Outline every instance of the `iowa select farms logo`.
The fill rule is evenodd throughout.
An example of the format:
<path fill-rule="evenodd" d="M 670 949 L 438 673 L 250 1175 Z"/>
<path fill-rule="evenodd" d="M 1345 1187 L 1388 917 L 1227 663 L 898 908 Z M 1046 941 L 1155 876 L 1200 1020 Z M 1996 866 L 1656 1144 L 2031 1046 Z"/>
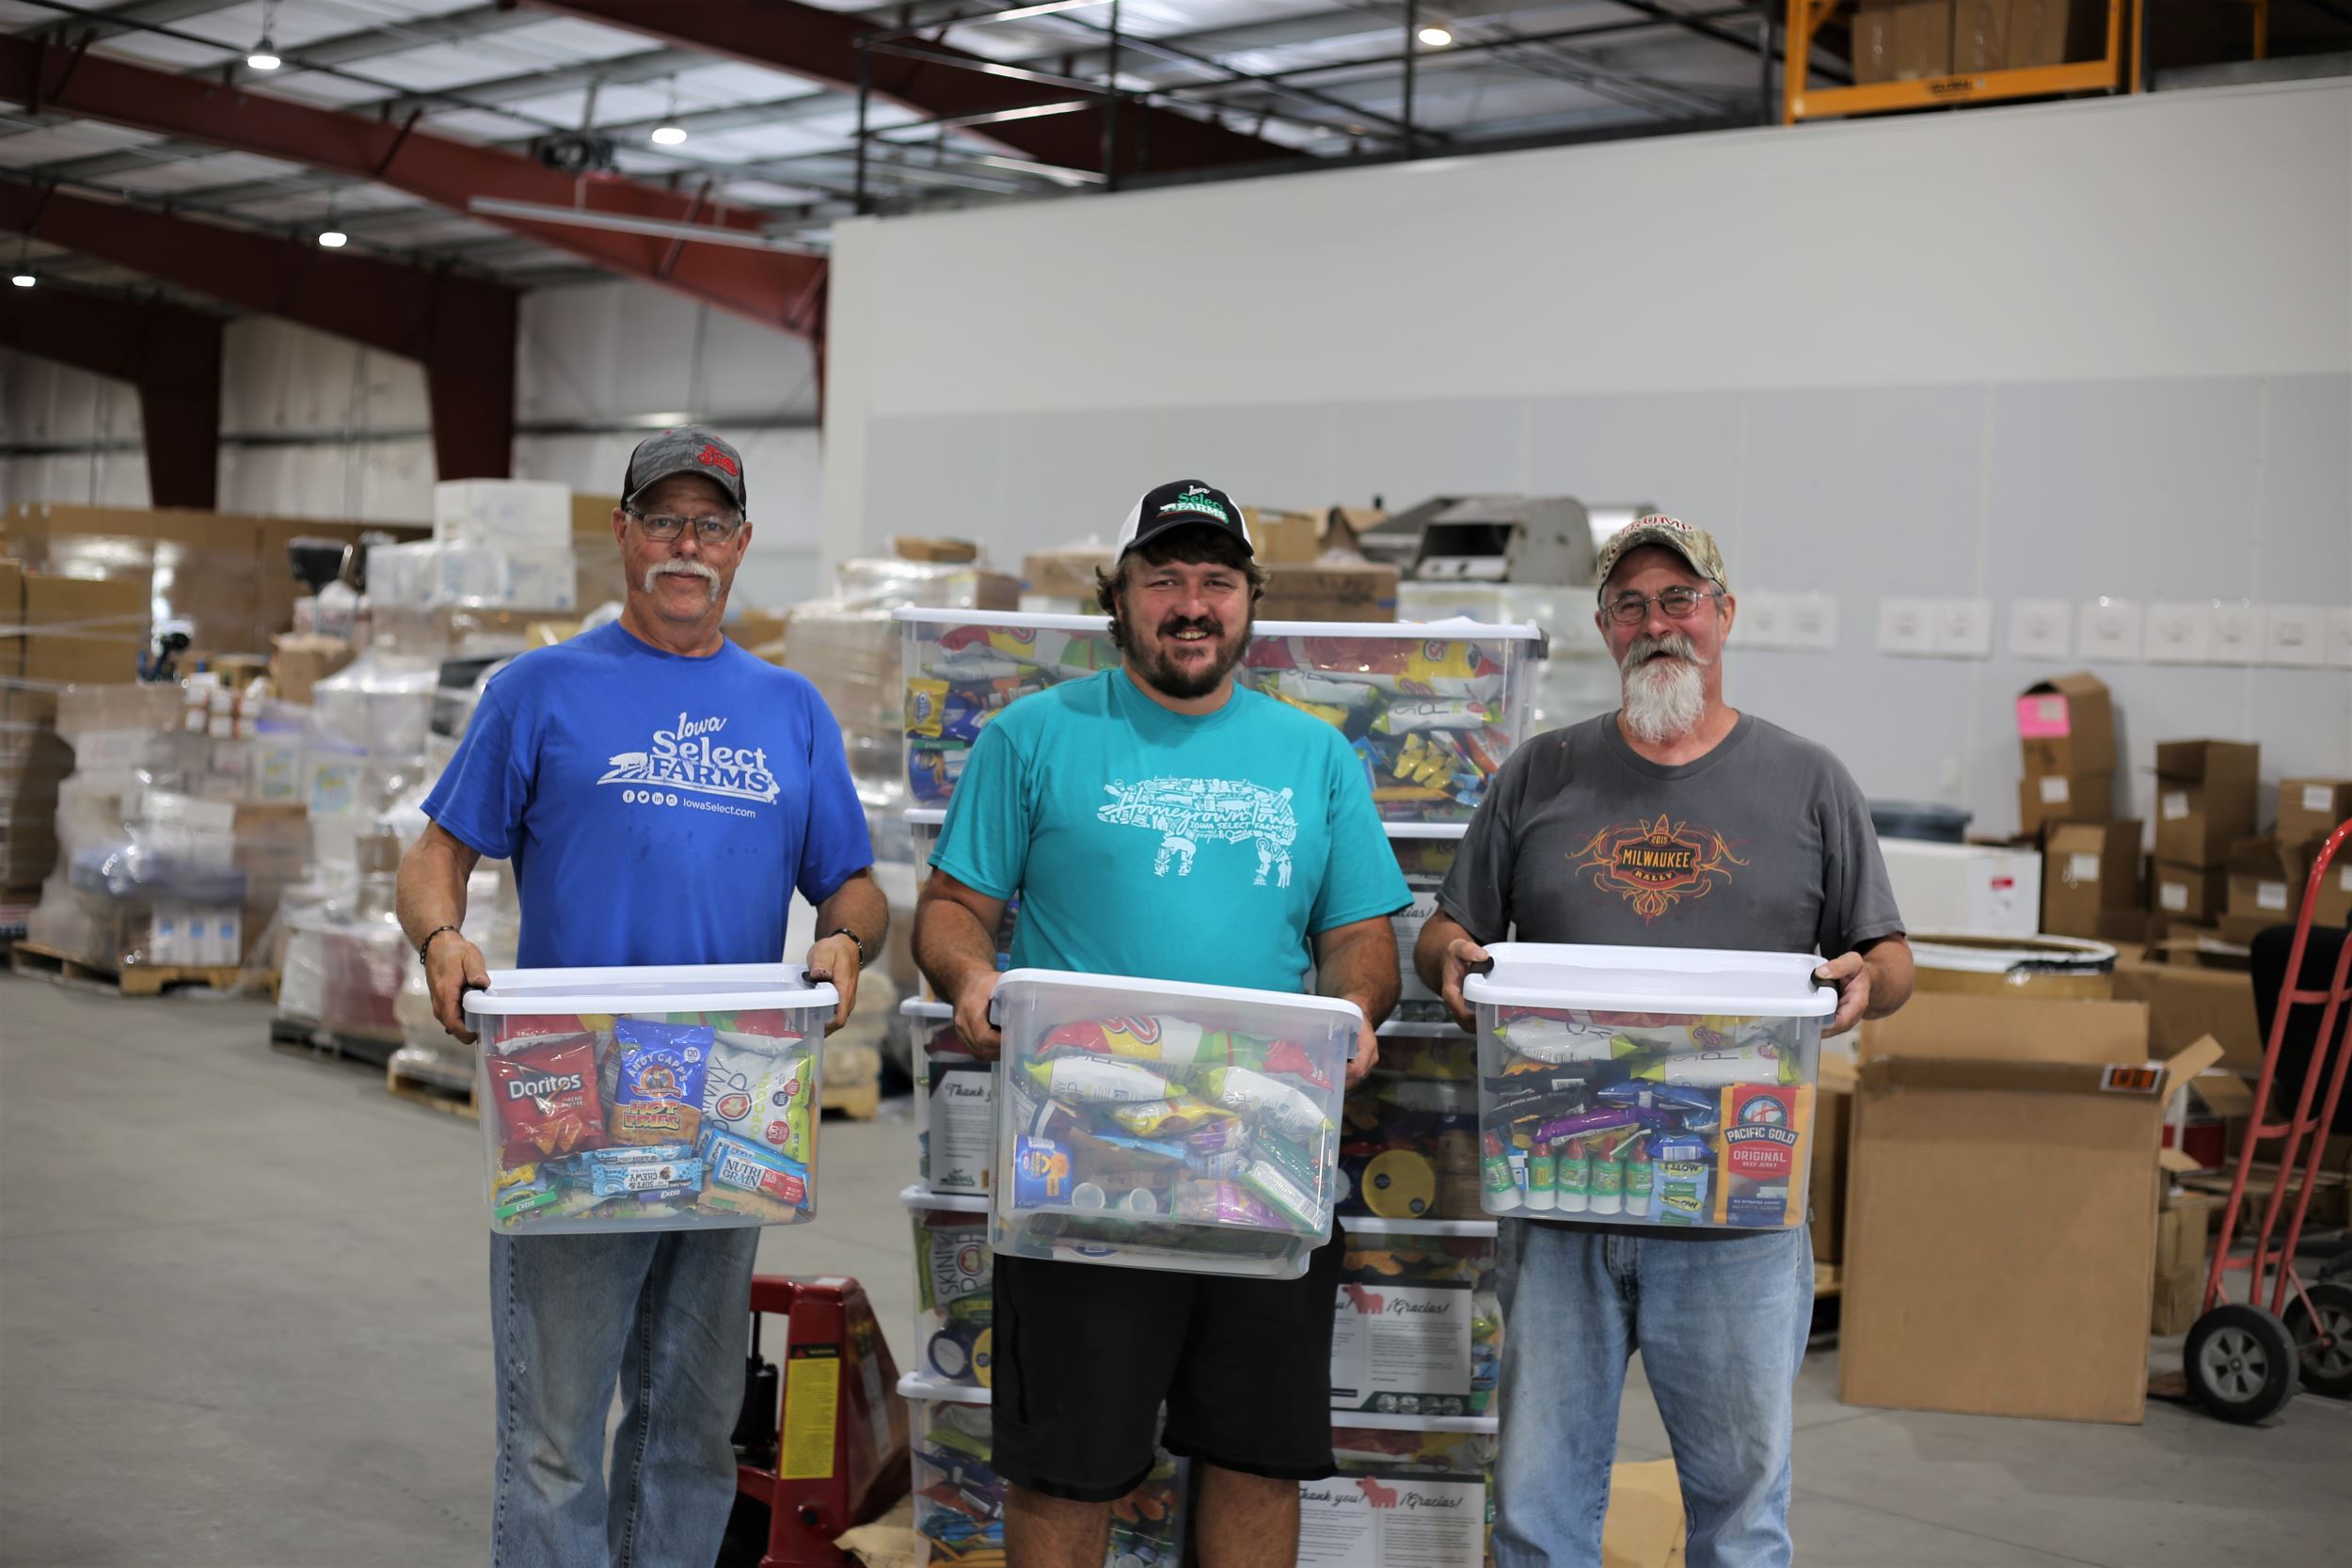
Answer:
<path fill-rule="evenodd" d="M 764 748 L 728 745 L 717 739 L 729 723 L 725 716 L 694 721 L 681 711 L 674 728 L 654 731 L 648 751 L 624 752 L 608 757 L 608 771 L 596 782 L 600 784 L 644 784 L 771 804 L 779 794 L 778 782 L 768 764 Z"/>
<path fill-rule="evenodd" d="M 1750 863 L 1733 853 L 1730 843 L 1712 830 L 1691 823 L 1676 823 L 1663 814 L 1658 819 L 1605 827 L 1568 855 L 1577 873 L 1588 876 L 1596 890 L 1620 895 L 1646 923 L 1654 922 L 1684 898 L 1701 898 Z"/>

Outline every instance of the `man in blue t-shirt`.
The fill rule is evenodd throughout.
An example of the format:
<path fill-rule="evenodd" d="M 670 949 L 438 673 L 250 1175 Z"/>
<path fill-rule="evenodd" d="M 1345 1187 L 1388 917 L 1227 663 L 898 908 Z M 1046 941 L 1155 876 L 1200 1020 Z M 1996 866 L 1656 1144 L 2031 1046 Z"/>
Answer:
<path fill-rule="evenodd" d="M 1147 493 L 1122 528 L 1114 573 L 1101 583 L 1121 667 L 1016 701 L 982 731 L 954 793 L 917 911 L 916 957 L 977 1053 L 993 1059 L 1002 1043 L 987 1014 L 996 981 L 993 935 L 1008 899 L 1022 899 L 1012 955 L 1015 965 L 1299 992 L 1312 965 L 1322 991 L 1357 1003 L 1366 1016 L 1348 1080 L 1359 1082 L 1377 1052 L 1373 1029 L 1395 1003 L 1400 979 L 1391 917 L 1410 896 L 1379 824 L 1362 767 L 1337 729 L 1232 681 L 1264 582 L 1237 508 L 1208 485 L 1178 481 Z M 1208 1568 L 1290 1567 L 1297 1554 L 1299 1481 L 1332 1474 L 1328 1364 L 1341 1239 L 1336 1233 L 1298 1280 L 1266 1281 L 997 1256 L 993 1280 L 993 1465 L 1005 1483 L 1006 1547 L 1013 1568 L 1100 1568 L 1107 1545 L 1110 1503 L 1139 1484 L 1152 1465 L 1157 1411 L 1167 1402 L 1166 1448 L 1204 1466 L 1193 1536 Z"/>
<path fill-rule="evenodd" d="M 468 874 L 482 856 L 511 860 L 520 893 L 519 962 L 526 968 L 775 962 L 783 956 L 792 891 L 817 905 L 818 938 L 805 958 L 812 980 L 831 980 L 841 997 L 829 1031 L 848 1018 L 863 962 L 883 943 L 888 907 L 870 877 L 870 842 L 835 722 L 805 678 L 767 664 L 725 640 L 721 624 L 733 578 L 751 540 L 741 458 L 723 439 L 684 427 L 648 437 L 632 454 L 612 525 L 628 576 L 620 621 L 520 657 L 488 683 L 455 755 L 423 806 L 432 821 L 400 868 L 399 916 L 426 970 L 436 1018 L 469 1044 L 461 993 L 488 983 L 482 953 L 461 933 Z M 707 1564 L 717 1556 L 736 1492 L 731 1433 L 740 1409 L 750 1287 L 758 1228 L 489 1238 L 498 1438 L 492 1551 L 494 1568 L 625 1562 Z M 624 1408 L 608 1476 L 605 1429 L 617 1386 Z"/>

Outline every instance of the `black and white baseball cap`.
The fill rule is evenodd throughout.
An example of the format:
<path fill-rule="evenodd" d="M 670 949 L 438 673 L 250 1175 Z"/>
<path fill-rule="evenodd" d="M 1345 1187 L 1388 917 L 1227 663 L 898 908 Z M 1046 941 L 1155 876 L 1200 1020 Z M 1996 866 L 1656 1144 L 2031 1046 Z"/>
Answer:
<path fill-rule="evenodd" d="M 1255 553 L 1241 510 L 1220 490 L 1197 481 L 1182 480 L 1162 484 L 1146 493 L 1123 521 L 1117 541 L 1117 555 L 1121 560 L 1129 550 L 1173 528 L 1200 525 L 1222 529 L 1237 541 L 1246 554 Z"/>
<path fill-rule="evenodd" d="M 713 482 L 731 498 L 738 511 L 748 514 L 746 486 L 741 455 L 729 442 L 698 426 L 680 426 L 664 430 L 645 438 L 633 451 L 626 473 L 623 492 L 626 505 L 634 505 L 644 491 L 661 480 L 678 474 L 693 474 Z"/>

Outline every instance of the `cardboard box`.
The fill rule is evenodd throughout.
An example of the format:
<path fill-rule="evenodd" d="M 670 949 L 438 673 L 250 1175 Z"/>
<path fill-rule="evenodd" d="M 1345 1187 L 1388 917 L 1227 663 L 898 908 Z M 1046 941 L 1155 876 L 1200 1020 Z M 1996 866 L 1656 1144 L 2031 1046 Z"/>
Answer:
<path fill-rule="evenodd" d="M 1250 536 L 1255 558 L 1263 566 L 1281 562 L 1312 562 L 1322 551 L 1321 536 L 1325 519 L 1320 514 L 1246 506 L 1241 509 Z"/>
<path fill-rule="evenodd" d="M 2292 923 L 2299 913 L 2309 872 L 2309 860 L 2301 850 L 2289 848 L 2274 838 L 2244 839 L 2233 846 L 2226 866 L 2227 886 L 2223 932 L 2227 940 L 2251 940 L 2232 935 L 2232 921 L 2239 931 L 2258 931 L 2270 926 Z"/>
<path fill-rule="evenodd" d="M 1687 1518 L 1673 1460 L 1621 1462 L 1613 1466 L 1601 1546 L 1601 1568 L 1680 1568 L 1685 1560 Z"/>
<path fill-rule="evenodd" d="M 1851 1148 L 1851 1110 L 1857 1077 L 1855 1070 L 1841 1060 L 1825 1056 L 1820 1062 L 1817 1088 L 1813 1143 L 1807 1190 L 1811 1210 L 1812 1252 L 1818 1263 L 1838 1266 L 1845 1257 L 1844 1243 Z"/>
<path fill-rule="evenodd" d="M 1269 586 L 1255 613 L 1259 621 L 1287 620 L 1394 622 L 1399 571 L 1393 565 L 1351 564 L 1320 562 L 1307 564 L 1278 562 L 1266 566 Z"/>
<path fill-rule="evenodd" d="M 898 536 L 890 541 L 893 554 L 902 560 L 951 563 L 969 563 L 978 561 L 978 545 L 969 541 L 947 538 L 920 538 Z"/>
<path fill-rule="evenodd" d="M 312 703 L 315 685 L 341 670 L 356 657 L 352 644 L 342 639 L 309 634 L 288 634 L 278 637 L 271 669 L 277 690 L 282 700 L 308 706 Z"/>
<path fill-rule="evenodd" d="M 2041 929 L 2047 933 L 2096 940 L 2101 936 L 2102 917 L 2113 911 L 2131 911 L 2140 907 L 2139 866 L 2140 821 L 2130 819 L 2109 823 L 2063 822 L 2049 829 L 2045 839 Z"/>
<path fill-rule="evenodd" d="M 10 627 L 24 628 L 13 641 L 21 644 L 21 677 L 31 685 L 113 684 L 136 680 L 140 655 L 150 641 L 151 587 L 145 575 L 128 575 L 110 579 L 64 578 L 46 572 L 25 572 L 19 578 L 21 595 L 9 619 Z"/>
<path fill-rule="evenodd" d="M 2019 788 L 2021 833 L 2035 840 L 2057 823 L 2070 821 L 2103 823 L 2113 817 L 2113 774 L 2104 772 L 2083 775 L 2049 774 L 2021 778 Z"/>
<path fill-rule="evenodd" d="M 2264 1053 L 2250 976 L 2247 973 L 2137 958 L 2119 958 L 2113 977 L 2115 998 L 2145 1004 L 2149 1011 L 2149 1053 L 2161 1059 L 2175 1055 L 2201 1038 L 2212 1037 L 2221 1047 L 2220 1064 L 2238 1074 L 2259 1071 Z"/>
<path fill-rule="evenodd" d="M 1857 84 L 1923 79 L 1947 74 L 1951 69 L 1953 0 L 1896 0 L 1892 3 L 1866 5 L 1856 12 L 1853 26 L 1854 78 Z"/>
<path fill-rule="evenodd" d="M 2254 836 L 2259 746 L 2249 743 L 2206 739 L 2159 742 L 2154 764 L 2157 799 L 2155 853 L 2159 859 L 2182 865 L 2210 867 L 2221 864 L 2235 842 Z"/>
<path fill-rule="evenodd" d="M 1025 594 L 1078 600 L 1094 611 L 1098 592 L 1096 571 L 1110 572 L 1116 558 L 1108 547 L 1089 546 L 1032 553 L 1025 558 L 1022 572 Z"/>
<path fill-rule="evenodd" d="M 2075 778 L 2112 773 L 2116 767 L 2111 693 L 2104 682 L 2085 671 L 2040 681 L 2026 688 L 2014 705 L 2026 775 L 2033 780 L 2055 776 Z M 2106 820 L 2105 816 L 2086 816 L 2077 819 Z"/>
<path fill-rule="evenodd" d="M 2227 868 L 2217 866 L 2210 869 L 2159 860 L 2154 866 L 2152 904 L 2155 913 L 2176 920 L 2200 923 L 2217 920 L 2226 909 L 2228 883 Z"/>
<path fill-rule="evenodd" d="M 2275 836 L 2282 846 L 2298 847 L 2325 838 L 2343 823 L 2352 819 L 2352 780 L 2299 777 L 2280 781 Z"/>
<path fill-rule="evenodd" d="M 2152 1289 L 2150 1335 L 2157 1338 L 2185 1334 L 2201 1313 L 2202 1291 L 2207 1277 L 2205 1269 L 2194 1268 L 2157 1274 Z"/>
<path fill-rule="evenodd" d="M 1841 1340 L 1841 1400 L 1868 1406 L 2132 1423 L 2143 1418 L 2163 1112 L 2173 1089 L 2219 1057 L 2220 1046 L 2206 1040 L 2160 1064 L 2146 1059 L 2147 1008 L 2133 1003 L 1996 1003 L 1923 997 L 1883 1023 L 1881 1052 L 1865 1062 L 1856 1099 Z M 2001 1026 L 1988 1035 L 1982 1009 L 1998 1009 Z"/>
<path fill-rule="evenodd" d="M 2312 898 L 2312 917 L 2314 925 L 2344 927 L 2352 926 L 2352 850 L 2342 850 L 2327 869 Z"/>
<path fill-rule="evenodd" d="M 2107 10 L 2102 0 L 2006 0 L 2008 23 L 2003 42 L 2003 69 L 2022 69 L 2099 58 L 2105 50 Z"/>

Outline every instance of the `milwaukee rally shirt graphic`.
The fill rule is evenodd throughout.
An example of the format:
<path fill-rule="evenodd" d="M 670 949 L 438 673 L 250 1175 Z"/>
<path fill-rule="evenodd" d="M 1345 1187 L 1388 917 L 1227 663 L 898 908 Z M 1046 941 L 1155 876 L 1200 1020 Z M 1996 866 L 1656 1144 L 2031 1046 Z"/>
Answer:
<path fill-rule="evenodd" d="M 1621 896 L 1646 924 L 1657 920 L 1685 898 L 1703 898 L 1749 863 L 1720 832 L 1697 824 L 1675 821 L 1663 814 L 1654 819 L 1613 824 L 1598 830 L 1567 855 L 1575 872 L 1597 891 Z"/>

